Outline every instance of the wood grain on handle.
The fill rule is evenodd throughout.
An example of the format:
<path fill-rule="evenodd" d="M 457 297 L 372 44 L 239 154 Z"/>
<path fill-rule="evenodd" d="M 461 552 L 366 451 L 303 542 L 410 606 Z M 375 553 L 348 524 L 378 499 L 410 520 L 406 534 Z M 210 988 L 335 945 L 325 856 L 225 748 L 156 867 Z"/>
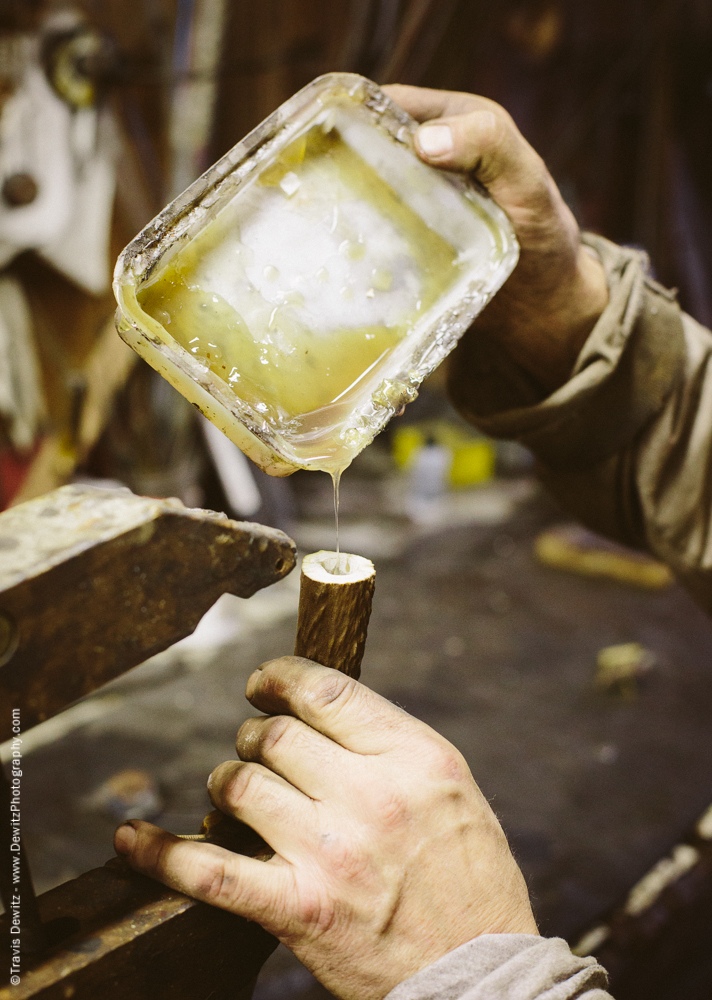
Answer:
<path fill-rule="evenodd" d="M 363 557 L 349 554 L 320 551 L 306 556 L 302 563 L 297 633 L 295 654 L 341 671 L 358 679 L 364 651 L 375 583 L 375 569 L 371 561 Z M 338 566 L 339 573 L 332 572 Z"/>

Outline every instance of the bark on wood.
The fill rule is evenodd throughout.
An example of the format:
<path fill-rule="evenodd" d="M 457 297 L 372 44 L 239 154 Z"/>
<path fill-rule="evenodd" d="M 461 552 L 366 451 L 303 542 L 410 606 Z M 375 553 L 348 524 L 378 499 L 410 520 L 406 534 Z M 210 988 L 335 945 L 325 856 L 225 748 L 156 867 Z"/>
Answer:
<path fill-rule="evenodd" d="M 375 570 L 370 560 L 351 554 L 320 551 L 305 557 L 302 564 L 299 609 L 295 654 L 336 669 L 358 679 L 365 645 L 375 583 Z"/>

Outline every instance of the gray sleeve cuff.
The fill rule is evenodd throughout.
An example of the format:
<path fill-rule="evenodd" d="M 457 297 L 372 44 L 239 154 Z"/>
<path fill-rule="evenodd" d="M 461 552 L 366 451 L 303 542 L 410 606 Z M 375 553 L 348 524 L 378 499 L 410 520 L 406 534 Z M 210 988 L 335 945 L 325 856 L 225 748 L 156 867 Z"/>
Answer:
<path fill-rule="evenodd" d="M 647 258 L 641 251 L 619 247 L 596 235 L 583 235 L 583 242 L 599 257 L 607 275 L 610 301 L 583 347 L 569 381 L 544 400 L 530 378 L 497 345 L 472 328 L 454 352 L 449 383 L 451 398 L 464 417 L 491 436 L 520 440 L 549 468 L 574 471 L 597 463 L 624 448 L 660 409 L 681 376 L 684 358 L 684 342 L 681 315 L 674 296 L 647 276 Z"/>
<path fill-rule="evenodd" d="M 397 986 L 388 994 L 385 1000 L 575 1000 L 612 1000 L 606 991 L 607 979 L 604 969 L 591 958 L 574 957 L 563 939 L 545 939 L 535 935 L 494 934 L 481 936 L 461 946 Z"/>

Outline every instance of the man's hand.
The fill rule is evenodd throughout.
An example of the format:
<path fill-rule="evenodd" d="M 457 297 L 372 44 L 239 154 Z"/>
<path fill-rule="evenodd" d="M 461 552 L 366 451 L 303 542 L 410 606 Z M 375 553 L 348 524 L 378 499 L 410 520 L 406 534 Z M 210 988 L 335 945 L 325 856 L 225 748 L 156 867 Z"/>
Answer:
<path fill-rule="evenodd" d="M 247 697 L 256 708 L 270 714 L 246 721 L 236 737 L 240 761 L 221 764 L 207 782 L 214 806 L 253 827 L 277 853 L 267 863 L 237 855 L 213 845 L 183 841 L 147 823 L 134 821 L 118 829 L 114 846 L 136 869 L 196 898 L 257 921 L 287 945 L 328 989 L 344 1000 L 379 1000 L 400 982 L 463 943 L 483 933 L 537 933 L 525 884 L 494 814 L 475 783 L 461 754 L 441 736 L 353 679 L 304 659 L 286 656 L 262 666 L 248 680 Z"/>
<path fill-rule="evenodd" d="M 416 147 L 422 159 L 437 167 L 473 173 L 509 216 L 521 247 L 520 260 L 511 277 L 477 320 L 474 328 L 498 339 L 516 361 L 534 375 L 548 393 L 568 379 L 577 356 L 608 300 L 605 276 L 599 263 L 580 245 L 578 226 L 540 157 L 521 135 L 508 113 L 492 100 L 468 94 L 392 85 L 383 89 L 422 125 L 416 135 Z"/>

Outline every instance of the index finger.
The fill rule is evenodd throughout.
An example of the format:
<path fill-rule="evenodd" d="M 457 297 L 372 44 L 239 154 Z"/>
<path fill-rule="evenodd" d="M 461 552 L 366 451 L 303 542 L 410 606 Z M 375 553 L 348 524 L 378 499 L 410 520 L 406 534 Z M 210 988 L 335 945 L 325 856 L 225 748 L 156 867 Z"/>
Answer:
<path fill-rule="evenodd" d="M 392 83 L 381 88 L 392 100 L 419 122 L 468 113 L 479 110 L 490 110 L 500 107 L 489 99 L 468 93 L 439 90 Z"/>
<path fill-rule="evenodd" d="M 246 697 L 255 707 L 269 714 L 293 715 L 345 748 L 359 754 L 379 754 L 402 747 L 424 726 L 401 709 L 347 675 L 301 657 L 286 656 L 265 663 L 252 674 L 247 683 Z"/>

